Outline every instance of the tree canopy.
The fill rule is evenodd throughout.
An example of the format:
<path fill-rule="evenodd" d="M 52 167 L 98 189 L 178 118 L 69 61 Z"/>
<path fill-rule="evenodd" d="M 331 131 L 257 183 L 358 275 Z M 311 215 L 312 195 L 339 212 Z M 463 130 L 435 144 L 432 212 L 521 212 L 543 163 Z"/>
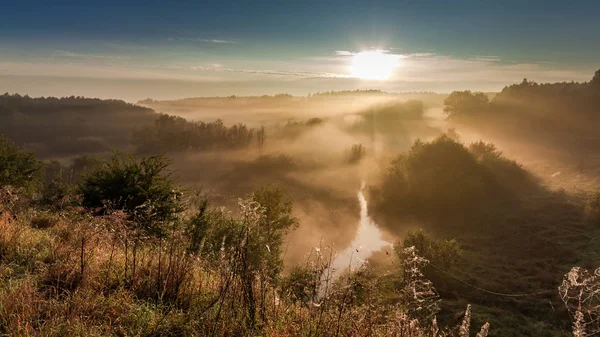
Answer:
<path fill-rule="evenodd" d="M 43 165 L 32 153 L 19 148 L 16 144 L 6 137 L 0 134 L 0 187 L 9 185 L 18 188 L 23 188 L 29 190 L 37 185 L 41 182 Z"/>
<path fill-rule="evenodd" d="M 171 178 L 171 173 L 168 169 L 169 161 L 162 156 L 145 157 L 138 160 L 132 156 L 124 156 L 116 154 L 113 158 L 91 172 L 85 175 L 78 187 L 78 191 L 82 196 L 82 205 L 93 210 L 97 214 L 105 214 L 113 210 L 126 212 L 131 220 L 138 224 L 146 233 L 157 235 L 163 235 L 165 230 L 164 224 L 175 219 L 176 215 L 182 210 L 181 193 Z"/>

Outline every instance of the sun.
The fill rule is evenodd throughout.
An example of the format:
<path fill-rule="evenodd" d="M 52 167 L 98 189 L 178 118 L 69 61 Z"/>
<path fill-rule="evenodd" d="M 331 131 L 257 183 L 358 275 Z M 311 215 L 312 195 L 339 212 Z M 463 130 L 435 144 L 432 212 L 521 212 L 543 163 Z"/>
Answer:
<path fill-rule="evenodd" d="M 354 54 L 352 58 L 352 62 L 350 68 L 352 77 L 370 80 L 388 80 L 398 65 L 398 57 L 387 53 L 381 50 L 372 50 L 370 51 L 365 51 Z"/>

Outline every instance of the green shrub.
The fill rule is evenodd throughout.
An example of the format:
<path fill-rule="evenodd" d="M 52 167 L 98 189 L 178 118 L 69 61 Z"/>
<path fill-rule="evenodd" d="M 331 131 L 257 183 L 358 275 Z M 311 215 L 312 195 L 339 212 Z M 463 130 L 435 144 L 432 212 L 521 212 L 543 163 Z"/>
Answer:
<path fill-rule="evenodd" d="M 0 187 L 5 186 L 12 186 L 16 188 L 22 188 L 31 192 L 40 186 L 42 174 L 42 163 L 35 158 L 34 154 L 23 150 L 17 147 L 15 143 L 3 135 L 0 135 Z"/>
<path fill-rule="evenodd" d="M 80 156 L 74 159 L 71 165 L 65 166 L 55 160 L 46 163 L 45 168 L 44 186 L 41 191 L 41 203 L 54 209 L 61 210 L 67 207 L 77 205 L 76 190 L 77 184 L 81 181 L 84 174 L 90 172 L 101 165 L 102 161 L 98 158 L 85 155 L 86 156 Z"/>
<path fill-rule="evenodd" d="M 139 160 L 130 155 L 126 157 L 116 154 L 111 160 L 103 163 L 100 167 L 85 175 L 77 189 L 82 198 L 82 205 L 100 215 L 106 214 L 111 210 L 122 210 L 148 234 L 161 235 L 165 234 L 165 224 L 175 219 L 177 214 L 182 211 L 181 193 L 171 178 L 171 172 L 168 171 L 169 161 L 161 156 L 145 157 Z"/>
<path fill-rule="evenodd" d="M 423 230 L 420 229 L 416 231 L 408 232 L 403 241 L 396 245 L 396 251 L 400 258 L 402 257 L 403 249 L 410 247 L 415 247 L 418 255 L 428 260 L 429 263 L 444 269 L 449 269 L 454 265 L 461 254 L 461 249 L 459 244 L 454 240 L 438 240 L 433 238 Z"/>
<path fill-rule="evenodd" d="M 320 283 L 321 275 L 321 270 L 314 268 L 302 266 L 295 266 L 290 270 L 289 274 L 284 277 L 281 282 L 281 289 L 283 294 L 290 297 L 293 302 L 299 302 L 305 304 L 309 303 L 317 294 Z"/>
<path fill-rule="evenodd" d="M 241 214 L 238 218 L 221 210 L 207 210 L 207 203 L 203 202 L 198 213 L 188 221 L 188 233 L 191 241 L 189 249 L 191 252 L 206 254 L 215 261 L 223 252 L 232 253 L 243 248 L 246 258 L 247 268 L 254 272 L 263 273 L 273 280 L 277 278 L 283 266 L 282 252 L 283 236 L 291 229 L 297 225 L 297 219 L 291 215 L 292 209 L 292 201 L 281 189 L 272 187 L 261 187 L 247 198 L 240 201 Z"/>

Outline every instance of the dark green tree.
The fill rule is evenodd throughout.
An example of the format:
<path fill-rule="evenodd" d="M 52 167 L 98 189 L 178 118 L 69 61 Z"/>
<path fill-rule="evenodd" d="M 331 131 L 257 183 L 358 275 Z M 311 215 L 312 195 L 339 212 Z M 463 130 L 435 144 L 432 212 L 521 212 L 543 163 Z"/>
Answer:
<path fill-rule="evenodd" d="M 78 187 L 78 192 L 82 197 L 82 205 L 100 215 L 105 214 L 112 210 L 122 210 L 129 214 L 129 218 L 147 233 L 160 236 L 165 234 L 166 224 L 176 219 L 177 214 L 183 210 L 181 192 L 172 179 L 172 172 L 168 170 L 170 162 L 162 156 L 145 157 L 138 160 L 132 156 L 124 156 L 117 154 L 110 160 L 105 162 L 99 167 L 85 175 Z"/>
<path fill-rule="evenodd" d="M 447 115 L 449 119 L 454 119 L 464 117 L 472 117 L 478 114 L 480 114 L 486 111 L 488 107 L 489 101 L 488 97 L 482 92 L 474 92 L 468 91 L 453 91 L 444 101 L 444 111 Z"/>
<path fill-rule="evenodd" d="M 15 143 L 3 135 L 0 135 L 0 187 L 9 185 L 16 188 L 22 188 L 30 192 L 36 189 L 41 184 L 42 178 L 42 163 L 31 153 L 17 147 Z"/>

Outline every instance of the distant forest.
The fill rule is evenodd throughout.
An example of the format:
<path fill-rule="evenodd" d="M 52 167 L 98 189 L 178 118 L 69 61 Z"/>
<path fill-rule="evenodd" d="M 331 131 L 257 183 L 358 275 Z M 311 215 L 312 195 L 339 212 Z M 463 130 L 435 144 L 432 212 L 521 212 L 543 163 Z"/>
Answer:
<path fill-rule="evenodd" d="M 520 83 L 507 86 L 491 100 L 484 93 L 467 91 L 456 91 L 450 94 L 444 101 L 444 110 L 449 118 L 457 122 L 475 125 L 479 128 L 490 129 L 524 137 L 534 137 L 539 140 L 554 141 L 563 145 L 571 144 L 577 147 L 584 147 L 600 141 L 600 136 L 597 130 L 600 125 L 600 70 L 595 73 L 591 81 L 580 83 L 576 82 L 538 83 L 525 79 Z"/>
<path fill-rule="evenodd" d="M 70 156 L 85 154 L 99 154 L 117 150 L 133 150 L 139 152 L 160 152 L 181 151 L 190 149 L 197 150 L 242 148 L 253 144 L 262 145 L 265 138 L 264 129 L 253 130 L 240 123 L 227 128 L 220 120 L 208 123 L 188 121 L 182 118 L 157 113 L 152 109 L 118 100 L 105 100 L 72 96 L 61 98 L 47 97 L 34 98 L 17 94 L 11 95 L 7 93 L 0 96 L 0 134 L 4 134 L 20 145 L 26 147 L 41 157 Z"/>
<path fill-rule="evenodd" d="M 221 121 L 189 121 L 184 118 L 158 113 L 151 108 L 124 102 L 120 100 L 105 100 L 71 96 L 62 98 L 47 97 L 33 98 L 16 94 L 6 94 L 0 96 L 0 134 L 4 134 L 20 145 L 25 146 L 40 156 L 70 156 L 82 154 L 95 154 L 124 149 L 142 152 L 198 151 L 220 149 L 238 149 L 252 146 L 263 147 L 266 137 L 264 128 L 250 128 L 243 124 L 227 126 Z M 428 93 L 404 93 L 394 94 L 376 90 L 332 91 L 312 94 L 307 99 L 320 101 L 355 96 L 389 95 L 410 101 L 406 104 L 381 105 L 376 108 L 388 115 L 406 116 L 406 109 L 415 111 L 415 117 L 421 116 L 423 111 L 442 102 L 447 118 L 458 123 L 472 124 L 483 130 L 499 132 L 510 135 L 554 141 L 561 146 L 582 147 L 593 147 L 600 143 L 600 136 L 597 131 L 600 124 L 600 69 L 589 82 L 538 83 L 525 79 L 520 83 L 507 86 L 490 100 L 488 93 L 465 91 L 457 91 L 447 95 Z M 201 107 L 222 106 L 225 101 L 240 109 L 251 106 L 267 108 L 273 105 L 285 109 L 298 99 L 288 94 L 279 94 L 274 96 L 193 98 L 171 101 L 156 101 L 149 99 L 137 103 L 160 108 L 169 106 L 192 108 L 197 104 Z M 423 100 L 428 102 L 424 107 Z"/>

